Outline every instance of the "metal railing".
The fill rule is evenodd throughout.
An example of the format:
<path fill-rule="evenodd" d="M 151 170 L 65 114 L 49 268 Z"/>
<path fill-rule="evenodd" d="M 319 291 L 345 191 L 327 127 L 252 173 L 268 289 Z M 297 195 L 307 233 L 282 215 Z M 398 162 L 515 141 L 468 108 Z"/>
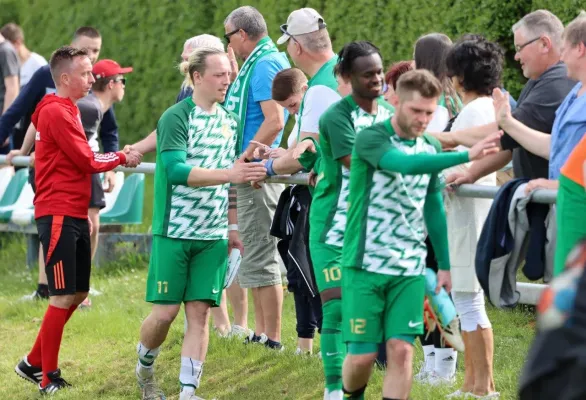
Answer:
<path fill-rule="evenodd" d="M 459 186 L 456 192 L 457 196 L 472 198 L 494 198 L 499 189 L 499 186 L 492 186 L 466 184 Z M 538 301 L 541 291 L 547 286 L 543 284 L 537 284 L 518 282 L 516 287 L 520 293 L 520 304 L 536 305 Z M 271 177 L 267 179 L 267 183 L 299 184 L 304 185 L 308 184 L 308 174 L 301 173 L 293 175 L 279 175 Z M 532 197 L 532 201 L 537 203 L 552 204 L 556 202 L 557 191 L 551 190 L 537 190 Z M 155 170 L 155 163 L 148 163 L 144 162 L 135 168 L 117 167 L 115 171 L 132 172 L 154 174 Z M 24 167 L 29 165 L 29 156 L 25 157 L 13 157 L 12 165 Z M 6 156 L 0 155 L 0 165 L 6 164 Z"/>

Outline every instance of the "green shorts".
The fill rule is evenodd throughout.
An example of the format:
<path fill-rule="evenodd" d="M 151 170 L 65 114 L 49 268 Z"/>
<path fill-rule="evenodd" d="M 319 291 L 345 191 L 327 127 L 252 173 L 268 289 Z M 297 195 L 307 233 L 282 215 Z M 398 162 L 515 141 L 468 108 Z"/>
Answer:
<path fill-rule="evenodd" d="M 425 279 L 424 275 L 414 276 L 395 276 L 379 274 L 355 268 L 343 268 L 344 275 L 342 293 L 342 315 L 344 342 L 359 342 L 380 343 L 392 339 L 401 339 L 407 336 L 415 336 L 423 334 L 423 310 L 425 287 Z"/>
<path fill-rule="evenodd" d="M 152 247 L 146 289 L 146 301 L 157 304 L 179 304 L 183 302 L 196 301 L 208 302 L 213 308 L 219 306 L 221 299 L 228 259 L 228 240 L 189 240 L 170 238 L 153 234 Z"/>
<path fill-rule="evenodd" d="M 328 289 L 335 288 L 340 288 L 342 285 L 342 270 L 341 266 L 342 248 L 315 241 L 310 241 L 309 245 L 311 258 L 317 285 L 319 292 L 322 292 Z"/>

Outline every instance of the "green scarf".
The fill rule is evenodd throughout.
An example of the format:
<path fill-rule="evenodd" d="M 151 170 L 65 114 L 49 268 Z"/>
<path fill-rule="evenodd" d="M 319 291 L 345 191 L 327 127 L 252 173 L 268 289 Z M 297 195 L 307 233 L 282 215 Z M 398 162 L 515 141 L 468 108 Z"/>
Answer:
<path fill-rule="evenodd" d="M 252 72 L 257 61 L 269 54 L 278 52 L 277 48 L 268 35 L 259 41 L 251 54 L 247 57 L 240 70 L 236 78 L 232 84 L 226 97 L 225 107 L 229 110 L 237 114 L 240 119 L 236 148 L 239 155 L 242 151 L 242 142 L 246 118 L 248 94 Z"/>

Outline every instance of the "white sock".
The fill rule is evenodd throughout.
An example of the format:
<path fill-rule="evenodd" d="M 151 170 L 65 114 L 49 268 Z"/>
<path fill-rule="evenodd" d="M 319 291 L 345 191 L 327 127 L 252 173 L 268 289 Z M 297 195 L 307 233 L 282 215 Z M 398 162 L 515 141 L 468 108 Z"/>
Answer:
<path fill-rule="evenodd" d="M 424 371 L 427 372 L 433 372 L 435 368 L 435 349 L 433 345 L 425 345 L 424 347 L 423 345 L 424 357 Z"/>
<path fill-rule="evenodd" d="M 435 348 L 435 365 L 434 372 L 439 376 L 445 378 L 451 378 L 455 375 L 457 358 L 457 353 L 454 349 L 450 348 L 446 348 L 442 349 L 438 348 Z"/>
<path fill-rule="evenodd" d="M 137 346 L 138 360 L 136 368 L 136 374 L 143 380 L 147 380 L 153 377 L 154 372 L 153 368 L 154 362 L 160 351 L 160 348 L 153 349 L 149 349 L 139 342 Z"/>
<path fill-rule="evenodd" d="M 199 387 L 200 383 L 200 379 L 202 374 L 203 368 L 203 361 L 195 360 L 189 357 L 181 356 L 181 366 L 179 379 L 182 388 L 180 392 L 184 393 L 188 392 L 193 393 L 195 389 Z"/>
<path fill-rule="evenodd" d="M 139 359 L 142 365 L 147 366 L 152 366 L 156 358 L 160 352 L 160 348 L 150 349 L 145 346 L 139 342 L 137 345 L 137 351 Z"/>
<path fill-rule="evenodd" d="M 323 397 L 327 400 L 343 400 L 343 391 L 341 390 L 328 391 L 326 388 L 326 396 Z"/>

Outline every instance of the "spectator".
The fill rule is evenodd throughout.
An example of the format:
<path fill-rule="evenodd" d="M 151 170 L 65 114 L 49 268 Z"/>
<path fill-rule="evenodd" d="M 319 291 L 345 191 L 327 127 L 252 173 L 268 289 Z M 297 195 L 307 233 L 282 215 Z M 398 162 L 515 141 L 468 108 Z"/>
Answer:
<path fill-rule="evenodd" d="M 209 47 L 224 50 L 224 45 L 220 38 L 211 35 L 204 34 L 195 36 L 185 41 L 181 56 L 183 63 L 187 62 L 189 55 L 198 48 L 205 47 Z M 156 129 L 145 138 L 135 144 L 126 146 L 125 150 L 132 148 L 144 154 L 156 151 Z M 178 95 L 176 99 L 176 103 L 192 95 L 193 89 L 190 84 L 186 79 L 182 84 Z M 233 80 L 238 72 L 238 65 L 233 52 L 228 45 L 228 55 L 232 69 L 231 80 Z"/>
<path fill-rule="evenodd" d="M 225 37 L 235 54 L 245 61 L 227 95 L 226 107 L 239 116 L 243 126 L 239 133 L 237 149 L 241 161 L 248 162 L 252 160 L 254 151 L 257 145 L 250 141 L 255 141 L 275 148 L 279 146 L 288 113 L 270 97 L 273 78 L 279 71 L 291 67 L 286 56 L 278 51 L 268 35 L 268 30 L 263 16 L 254 7 L 244 6 L 233 10 L 224 21 Z M 253 189 L 250 184 L 237 185 L 238 191 L 238 213 L 241 235 L 245 250 L 238 276 L 238 282 L 243 289 L 251 288 L 255 307 L 255 332 L 249 332 L 248 341 L 265 343 L 267 347 L 281 349 L 281 320 L 283 292 L 276 238 L 270 236 L 270 228 L 279 197 L 284 188 L 281 184 L 264 185 L 261 189 Z"/>
<path fill-rule="evenodd" d="M 330 37 L 326 23 L 323 18 L 316 10 L 309 8 L 304 8 L 292 12 L 287 19 L 287 24 L 280 26 L 283 33 L 277 44 L 287 43 L 287 51 L 296 66 L 309 76 L 308 88 L 301 102 L 297 127 L 292 133 L 295 137 L 295 143 L 299 143 L 306 138 L 320 139 L 319 123 L 322 116 L 328 108 L 342 99 L 338 91 L 338 83 L 333 71 L 338 61 L 338 57 L 333 51 Z M 323 322 L 324 328 L 321 332 L 322 357 L 325 377 L 325 386 L 324 399 L 333 399 L 341 396 L 341 382 L 336 383 L 337 378 L 340 374 L 338 349 L 341 344 L 340 335 L 334 328 L 338 323 L 331 313 L 325 312 Z M 321 277 L 327 269 L 321 259 L 315 259 L 312 251 L 312 266 L 318 291 L 321 297 L 319 305 L 306 303 L 305 309 L 300 312 L 307 314 L 313 308 L 324 306 L 329 309 L 328 300 L 334 300 L 330 293 L 324 293 L 330 291 L 332 286 L 327 284 Z M 306 186 L 301 188 L 300 198 L 312 199 L 309 188 Z M 311 227 L 309 225 L 304 245 L 309 249 L 309 232 Z M 294 151 L 289 151 L 283 158 L 292 157 Z"/>
<path fill-rule="evenodd" d="M 308 80 L 303 71 L 297 68 L 290 68 L 281 71 L 276 75 L 273 81 L 272 92 L 272 98 L 290 113 L 289 114 L 295 116 L 296 122 L 288 138 L 287 145 L 288 148 L 294 148 L 297 142 L 296 136 L 294 133 L 298 131 L 299 113 L 302 101 L 308 88 Z"/>
<path fill-rule="evenodd" d="M 196 49 L 202 47 L 208 47 L 218 49 L 225 52 L 223 41 L 221 39 L 215 36 L 207 34 L 202 34 L 186 40 L 184 44 L 183 51 L 181 55 L 183 62 L 187 62 L 190 54 Z M 192 85 L 189 79 L 186 79 L 181 86 L 180 92 L 176 99 L 176 103 L 192 95 L 193 91 Z"/>
<path fill-rule="evenodd" d="M 541 178 L 530 181 L 527 186 L 527 192 L 538 188 L 549 189 L 557 189 L 559 184 L 558 178 L 561 168 L 586 131 L 586 116 L 584 112 L 586 105 L 586 96 L 582 96 L 586 91 L 586 13 L 583 12 L 580 16 L 570 23 L 563 34 L 563 42 L 561 58 L 567 68 L 568 78 L 579 81 L 564 100 L 556 112 L 551 135 L 529 127 L 517 120 L 513 112 L 512 116 L 509 109 L 501 99 L 507 98 L 499 93 L 494 96 L 499 111 L 499 123 L 519 144 L 532 153 L 549 160 L 548 179 Z"/>
<path fill-rule="evenodd" d="M 0 115 L 4 114 L 14 101 L 18 95 L 19 91 L 19 69 L 20 67 L 16 51 L 12 45 L 0 34 Z M 0 135 L 0 154 L 7 154 L 9 148 L 7 138 Z"/>
<path fill-rule="evenodd" d="M 390 103 L 391 96 L 395 93 L 398 78 L 403 74 L 413 69 L 413 65 L 412 61 L 400 61 L 393 64 L 385 75 L 386 90 L 384 90 L 384 99 Z"/>
<path fill-rule="evenodd" d="M 493 337 L 492 328 L 485 309 L 484 294 L 477 279 L 475 269 L 475 261 L 476 248 L 484 222 L 490 210 L 492 200 L 475 198 L 462 198 L 452 195 L 449 199 L 447 208 L 448 235 L 452 276 L 452 297 L 461 321 L 462 336 L 465 344 L 465 375 L 462 388 L 454 394 L 463 395 L 469 393 L 479 396 L 495 395 L 493 376 Z M 452 131 L 495 122 L 495 114 L 492 97 L 492 90 L 499 87 L 503 66 L 504 53 L 498 45 L 479 37 L 458 42 L 449 52 L 446 59 L 447 71 L 464 105 L 451 127 Z M 496 174 L 492 173 L 480 179 L 476 184 L 496 186 Z M 468 166 L 463 164 L 443 172 L 466 170 Z M 458 150 L 466 150 L 465 146 L 458 146 Z"/>
<path fill-rule="evenodd" d="M 562 38 L 564 27 L 558 17 L 546 10 L 537 10 L 525 16 L 512 27 L 516 51 L 515 58 L 521 63 L 524 75 L 529 79 L 518 98 L 517 106 L 512 113 L 513 118 L 530 128 L 543 132 L 552 132 L 557 109 L 577 82 L 567 75 L 567 67 L 561 60 Z M 501 139 L 502 152 L 475 163 L 464 173 L 452 174 L 449 183 L 461 184 L 475 182 L 481 177 L 497 171 L 513 159 L 514 174 L 518 178 L 527 178 L 534 179 L 549 177 L 549 162 L 541 156 L 531 153 L 506 132 L 505 128 L 505 134 Z M 445 147 L 454 147 L 459 144 L 469 147 L 485 136 L 498 130 L 497 122 L 467 129 L 436 135 Z"/>
<path fill-rule="evenodd" d="M 314 282 L 306 283 L 305 278 L 312 280 L 309 246 L 305 239 L 309 233 L 309 223 L 308 218 L 311 195 L 306 185 L 291 185 L 284 190 L 279 200 L 271 230 L 272 235 L 279 238 L 278 249 L 287 271 L 287 283 L 288 291 L 293 293 L 295 305 L 297 340 L 297 349 L 295 354 L 312 354 L 313 348 L 313 340 L 316 329 L 321 332 L 322 318 L 322 308 L 320 298 L 316 290 Z M 308 88 L 308 80 L 304 73 L 298 68 L 288 68 L 277 73 L 273 81 L 272 92 L 272 98 L 296 117 L 300 109 L 301 102 Z M 294 127 L 290 138 L 297 131 Z"/>
<path fill-rule="evenodd" d="M 319 118 L 328 107 L 341 98 L 337 91 L 337 83 L 333 73 L 333 69 L 337 61 L 337 55 L 333 52 L 331 42 L 325 21 L 318 12 L 310 8 L 304 8 L 291 13 L 286 24 L 281 26 L 282 35 L 276 43 L 280 45 L 287 43 L 287 51 L 296 66 L 309 76 L 308 89 L 302 100 L 299 118 L 301 122 L 292 133 L 297 143 L 309 135 L 318 140 L 318 126 Z"/>
<path fill-rule="evenodd" d="M 20 72 L 20 85 L 21 87 L 27 84 L 36 70 L 45 65 L 47 65 L 47 60 L 41 55 L 28 49 L 25 43 L 24 33 L 21 27 L 14 23 L 9 23 L 0 28 L 0 34 L 13 45 L 16 51 L 21 65 Z"/>
<path fill-rule="evenodd" d="M 443 131 L 448 125 L 449 121 L 455 117 L 461 108 L 461 102 L 453 86 L 451 81 L 447 76 L 445 64 L 445 58 L 453 43 L 447 35 L 440 33 L 432 33 L 423 36 L 416 41 L 414 51 L 414 68 L 419 69 L 426 69 L 432 72 L 436 78 L 440 81 L 443 91 L 439 99 L 437 108 L 434 114 L 434 117 L 428 127 L 428 131 L 433 132 Z"/>
<path fill-rule="evenodd" d="M 22 28 L 14 23 L 8 23 L 1 28 L 0 32 L 14 47 L 17 53 L 21 65 L 20 72 L 20 86 L 21 88 L 27 84 L 36 70 L 47 64 L 46 59 L 40 55 L 29 50 L 25 44 L 24 39 L 24 34 Z M 11 149 L 20 149 L 25 136 L 26 130 L 30 123 L 30 119 L 23 118 L 16 124 L 14 133 L 11 137 Z"/>

